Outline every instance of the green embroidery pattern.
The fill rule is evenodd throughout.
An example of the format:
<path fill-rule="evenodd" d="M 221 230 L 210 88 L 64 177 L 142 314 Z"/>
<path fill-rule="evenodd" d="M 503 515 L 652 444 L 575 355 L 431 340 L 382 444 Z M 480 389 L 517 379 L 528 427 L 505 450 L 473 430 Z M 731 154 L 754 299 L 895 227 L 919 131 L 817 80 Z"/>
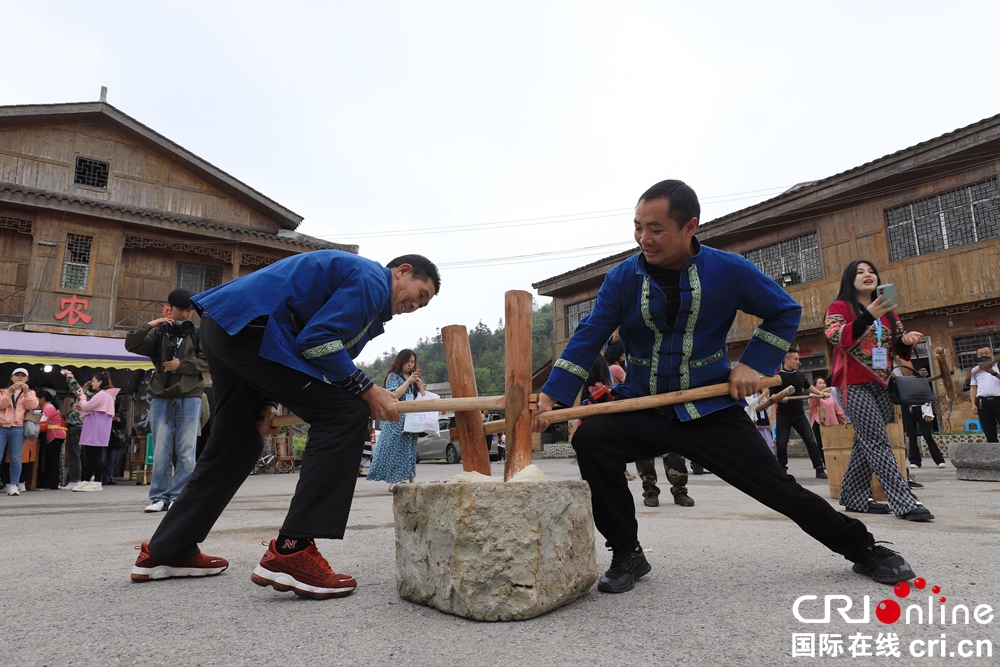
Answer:
<path fill-rule="evenodd" d="M 711 364 L 717 361 L 723 357 L 724 351 L 721 350 L 706 358 L 690 362 L 690 366 L 696 368 L 701 368 Z"/>
<path fill-rule="evenodd" d="M 585 380 L 589 377 L 589 372 L 582 367 L 578 365 L 561 358 L 559 358 L 554 364 L 554 368 L 559 368 L 569 372 Z"/>
<path fill-rule="evenodd" d="M 335 340 L 309 349 L 302 352 L 302 356 L 307 359 L 311 359 L 327 355 L 345 348 L 341 340 Z"/>
<path fill-rule="evenodd" d="M 663 335 L 652 320 L 649 300 L 650 288 L 649 284 L 650 280 L 649 276 L 644 276 L 641 295 L 641 309 L 645 323 L 654 334 L 654 339 L 651 352 L 650 366 L 651 366 L 649 386 L 651 395 L 657 394 L 657 377 L 656 372 L 659 367 L 659 350 L 662 344 Z"/>
<path fill-rule="evenodd" d="M 347 343 L 345 347 L 349 349 L 358 343 L 358 342 L 367 332 L 374 322 L 374 320 L 368 323 L 357 336 Z"/>
<path fill-rule="evenodd" d="M 684 333 L 682 347 L 682 356 L 679 371 L 681 375 L 680 384 L 682 390 L 690 388 L 689 362 L 693 347 L 693 338 L 695 328 L 700 311 L 702 292 L 700 281 L 696 265 L 692 263 L 687 270 L 691 289 L 691 302 L 690 313 L 687 320 Z M 693 403 L 689 402 L 684 404 L 689 415 L 693 418 L 701 417 Z"/>
<path fill-rule="evenodd" d="M 791 345 L 791 341 L 787 341 L 773 334 L 758 327 L 753 333 L 753 337 L 761 340 L 785 352 L 789 350 Z"/>
<path fill-rule="evenodd" d="M 648 359 L 639 358 L 628 355 L 628 363 L 643 366 L 650 366 L 650 360 Z"/>

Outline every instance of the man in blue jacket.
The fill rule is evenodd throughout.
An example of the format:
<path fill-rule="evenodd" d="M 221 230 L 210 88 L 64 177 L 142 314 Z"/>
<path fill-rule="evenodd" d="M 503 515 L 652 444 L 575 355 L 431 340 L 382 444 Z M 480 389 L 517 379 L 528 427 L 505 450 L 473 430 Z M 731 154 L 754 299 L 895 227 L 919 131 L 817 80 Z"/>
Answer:
<path fill-rule="evenodd" d="M 212 372 L 215 412 L 210 438 L 185 489 L 163 519 L 148 544 L 143 542 L 130 578 L 134 581 L 219 574 L 229 566 L 226 559 L 204 555 L 198 547 L 257 462 L 262 448 L 261 434 L 273 433 L 269 425 L 278 402 L 311 424 L 304 462 L 285 522 L 252 575 L 253 583 L 320 599 L 348 595 L 357 585 L 351 576 L 335 573 L 316 548 L 314 538 L 342 539 L 348 519 L 369 418 L 399 421 L 394 395 L 375 385 L 352 362 L 367 342 L 384 331 L 384 324 L 395 315 L 413 312 L 426 305 L 441 289 L 436 265 L 420 255 L 404 255 L 384 266 L 349 253 L 326 250 L 297 255 L 193 297 L 202 319 L 200 342 Z"/>
<path fill-rule="evenodd" d="M 796 333 L 802 308 L 778 285 L 743 257 L 700 245 L 695 235 L 701 210 L 695 192 L 681 181 L 669 180 L 654 185 L 640 197 L 635 214 L 635 237 L 641 251 L 607 273 L 591 313 L 581 321 L 539 395 L 536 430 L 548 426 L 543 413 L 560 404 L 571 405 L 602 347 L 621 345 L 627 357 L 628 375 L 618 394 L 626 399 L 729 382 L 730 395 L 694 401 L 658 409 L 588 417 L 576 431 L 573 442 L 582 476 L 591 486 L 595 523 L 613 553 L 611 567 L 599 580 L 598 590 L 614 593 L 628 592 L 651 568 L 639 543 L 634 503 L 624 475 L 627 462 L 658 457 L 669 451 L 679 453 L 771 508 L 788 516 L 811 536 L 855 563 L 854 571 L 891 585 L 915 576 L 907 562 L 895 552 L 877 545 L 863 523 L 835 511 L 825 500 L 801 487 L 783 470 L 744 411 L 744 397 L 758 390 L 760 374 L 771 375 L 777 370 Z M 729 369 L 726 339 L 738 309 L 762 319 L 735 368 Z"/>

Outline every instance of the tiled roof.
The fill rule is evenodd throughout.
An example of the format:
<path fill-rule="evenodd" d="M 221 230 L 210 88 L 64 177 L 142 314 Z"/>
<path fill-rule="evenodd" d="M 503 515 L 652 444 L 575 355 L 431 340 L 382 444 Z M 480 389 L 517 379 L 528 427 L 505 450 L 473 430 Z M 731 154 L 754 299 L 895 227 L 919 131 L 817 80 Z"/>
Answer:
<path fill-rule="evenodd" d="M 99 209 L 110 210 L 142 217 L 180 223 L 204 229 L 223 231 L 273 241 L 317 249 L 334 249 L 357 253 L 358 249 L 357 245 L 337 244 L 289 230 L 281 230 L 276 234 L 233 226 L 201 218 L 191 218 L 157 210 L 136 208 L 36 189 L 20 185 L 0 182 L 0 191 L 18 193 L 39 198 L 66 202 Z"/>
<path fill-rule="evenodd" d="M 703 229 L 735 220 L 748 215 L 777 205 L 783 202 L 839 181 L 845 181 L 880 167 L 887 163 L 908 157 L 936 144 L 945 144 L 959 137 L 1000 123 L 1000 114 L 998 114 L 887 155 L 820 180 L 801 183 L 776 196 L 700 225 L 698 229 Z M 619 263 L 636 251 L 630 250 L 623 253 L 616 254 L 533 284 L 536 289 L 541 285 L 564 278 L 608 262 Z"/>

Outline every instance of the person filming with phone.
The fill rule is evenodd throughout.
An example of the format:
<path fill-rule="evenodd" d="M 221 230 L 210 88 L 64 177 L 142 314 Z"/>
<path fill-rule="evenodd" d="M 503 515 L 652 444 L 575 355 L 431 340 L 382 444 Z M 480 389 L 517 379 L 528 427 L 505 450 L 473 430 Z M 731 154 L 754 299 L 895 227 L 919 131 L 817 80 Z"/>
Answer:
<path fill-rule="evenodd" d="M 889 514 L 891 510 L 898 518 L 913 521 L 927 521 L 935 517 L 917 500 L 899 469 L 889 441 L 886 426 L 893 417 L 893 407 L 888 388 L 894 354 L 909 361 L 913 346 L 923 340 L 922 332 L 906 332 L 896 312 L 892 285 L 881 285 L 876 266 L 867 260 L 856 260 L 848 265 L 843 273 L 839 294 L 826 313 L 825 332 L 832 364 L 833 385 L 844 389 L 844 408 L 855 430 L 853 446 L 841 488 L 840 503 L 850 512 Z M 874 502 L 872 498 L 871 480 L 873 472 L 885 491 L 889 506 Z"/>
<path fill-rule="evenodd" d="M 142 325 L 126 337 L 125 346 L 128 351 L 150 357 L 156 368 L 147 388 L 151 397 L 149 419 L 154 445 L 153 470 L 149 495 L 150 503 L 143 511 L 152 512 L 167 510 L 180 494 L 195 466 L 196 445 L 202 406 L 201 397 L 204 390 L 203 372 L 208 371 L 208 364 L 199 342 L 199 330 L 191 320 L 194 310 L 190 291 L 177 288 L 168 295 L 170 314 Z"/>

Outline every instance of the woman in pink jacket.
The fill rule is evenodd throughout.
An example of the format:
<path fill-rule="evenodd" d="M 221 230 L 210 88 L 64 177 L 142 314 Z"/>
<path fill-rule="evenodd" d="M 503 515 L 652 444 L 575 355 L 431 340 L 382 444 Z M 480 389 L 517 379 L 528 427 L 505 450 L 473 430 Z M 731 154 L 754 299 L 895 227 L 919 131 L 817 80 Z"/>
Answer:
<path fill-rule="evenodd" d="M 12 383 L 6 390 L 0 390 L 0 460 L 2 460 L 5 450 L 9 451 L 10 467 L 10 483 L 7 490 L 8 496 L 19 496 L 18 482 L 21 474 L 24 439 L 23 419 L 25 410 L 31 410 L 37 407 L 38 402 L 34 392 L 27 387 L 28 372 L 23 368 L 16 368 L 11 376 Z"/>
<path fill-rule="evenodd" d="M 80 439 L 80 444 L 85 454 L 86 466 L 80 483 L 72 488 L 73 491 L 102 491 L 103 465 L 103 454 L 109 443 L 115 410 L 115 398 L 120 390 L 114 387 L 108 374 L 102 371 L 97 373 L 88 384 L 91 390 L 97 392 L 88 399 L 82 388 L 77 391 L 83 422 Z"/>
<path fill-rule="evenodd" d="M 847 418 L 836 397 L 830 395 L 826 382 L 823 378 L 818 378 L 814 384 L 827 398 L 809 398 L 809 405 L 810 411 L 809 420 L 814 432 L 817 443 L 822 451 L 821 425 L 826 426 L 838 425 L 847 423 Z"/>

